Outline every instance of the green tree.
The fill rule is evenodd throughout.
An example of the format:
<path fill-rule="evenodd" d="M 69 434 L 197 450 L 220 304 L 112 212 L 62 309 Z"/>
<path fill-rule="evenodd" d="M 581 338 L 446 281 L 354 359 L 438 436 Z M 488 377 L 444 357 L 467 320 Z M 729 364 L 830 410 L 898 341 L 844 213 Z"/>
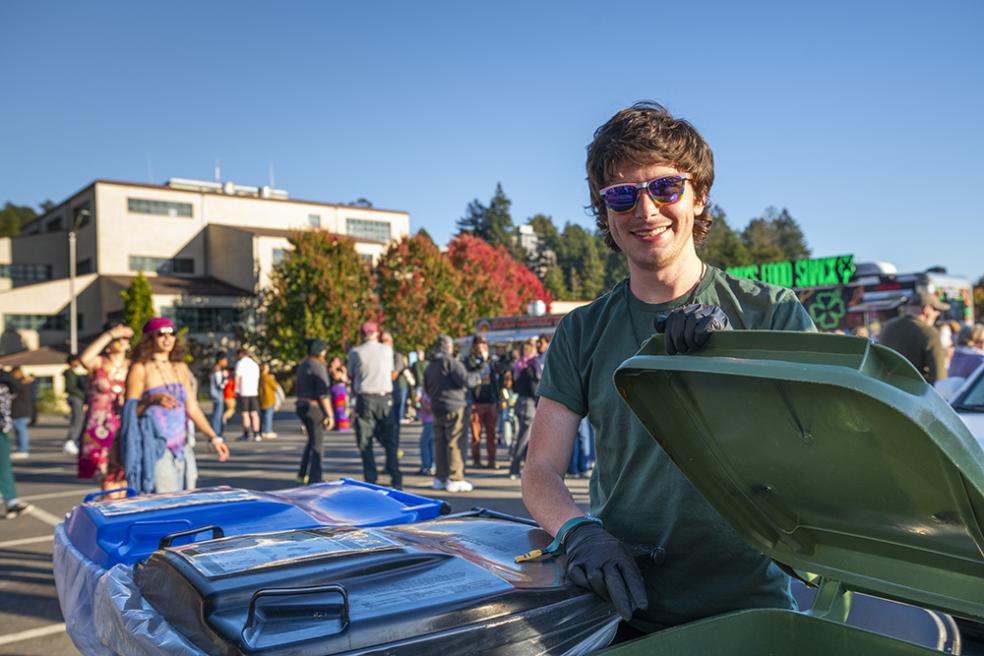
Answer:
<path fill-rule="evenodd" d="M 534 252 L 524 254 L 525 262 L 528 268 L 538 275 L 545 283 L 548 269 L 557 263 L 557 252 L 560 246 L 560 234 L 549 215 L 536 214 L 527 221 L 537 236 L 537 246 Z"/>
<path fill-rule="evenodd" d="M 604 288 L 607 290 L 613 289 L 614 285 L 628 277 L 629 273 L 627 259 L 623 253 L 609 250 L 600 234 L 595 235 L 600 248 L 607 252 L 605 263 Z"/>
<path fill-rule="evenodd" d="M 516 255 L 513 222 L 510 211 L 511 201 L 504 193 L 501 183 L 497 183 L 495 191 L 486 210 L 486 216 L 487 234 L 481 237 L 492 246 L 504 246 L 511 254 Z"/>
<path fill-rule="evenodd" d="M 510 213 L 511 201 L 504 193 L 501 183 L 497 183 L 494 193 L 487 206 L 476 199 L 469 203 L 464 216 L 456 223 L 460 234 L 469 234 L 479 238 L 493 246 L 503 246 L 514 259 L 524 262 L 526 258 L 518 242 L 517 233 Z"/>
<path fill-rule="evenodd" d="M 29 206 L 18 206 L 8 201 L 0 211 L 0 237 L 11 237 L 19 234 L 23 225 L 37 217 L 36 211 Z"/>
<path fill-rule="evenodd" d="M 547 266 L 541 279 L 546 289 L 557 299 L 566 300 L 570 299 L 571 295 L 566 283 L 562 269 L 554 263 Z"/>
<path fill-rule="evenodd" d="M 981 320 L 984 316 L 984 275 L 982 275 L 980 279 L 975 283 L 973 290 L 973 300 L 975 311 L 976 320 Z"/>
<path fill-rule="evenodd" d="M 713 220 L 712 226 L 706 240 L 698 249 L 698 254 L 705 262 L 723 269 L 730 267 L 753 263 L 740 235 L 731 228 L 727 221 L 726 214 L 721 207 L 716 205 L 711 208 L 710 213 Z"/>
<path fill-rule="evenodd" d="M 750 263 L 757 263 L 809 257 L 811 252 L 806 242 L 804 234 L 797 223 L 785 208 L 778 212 L 774 207 L 768 207 L 762 217 L 752 219 L 742 233 L 742 240 L 748 252 Z"/>
<path fill-rule="evenodd" d="M 484 239 L 488 233 L 487 216 L 487 208 L 476 198 L 468 204 L 464 216 L 457 220 L 456 225 L 460 234 L 469 234 Z"/>
<path fill-rule="evenodd" d="M 270 285 L 262 294 L 257 315 L 257 329 L 247 336 L 247 341 L 256 345 L 264 354 L 286 362 L 297 362 L 305 356 L 307 340 L 311 338 L 323 339 L 331 353 L 343 354 L 348 345 L 355 343 L 361 323 L 369 319 L 379 319 L 380 313 L 373 291 L 371 274 L 366 263 L 356 251 L 354 241 L 348 237 L 323 231 L 300 231 L 289 237 L 293 248 L 272 271 Z"/>
<path fill-rule="evenodd" d="M 560 248 L 558 254 L 558 263 L 563 271 L 568 290 L 573 300 L 588 300 L 596 298 L 604 288 L 604 265 L 598 243 L 593 234 L 579 224 L 567 223 L 560 236 Z"/>
<path fill-rule="evenodd" d="M 420 348 L 428 348 L 439 334 L 463 335 L 469 332 L 473 326 L 465 318 L 464 301 L 461 295 L 462 278 L 430 238 L 419 233 L 391 245 L 375 269 L 380 298 L 397 350 L 407 352 Z"/>
<path fill-rule="evenodd" d="M 152 298 L 152 290 L 148 280 L 141 270 L 133 279 L 128 289 L 119 293 L 123 303 L 122 321 L 134 331 L 134 344 L 139 340 L 143 325 L 155 315 Z"/>

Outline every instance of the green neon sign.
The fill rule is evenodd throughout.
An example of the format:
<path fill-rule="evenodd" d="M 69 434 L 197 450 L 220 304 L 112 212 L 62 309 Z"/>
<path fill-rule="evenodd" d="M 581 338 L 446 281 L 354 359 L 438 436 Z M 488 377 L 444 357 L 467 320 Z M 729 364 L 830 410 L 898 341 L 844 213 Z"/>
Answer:
<path fill-rule="evenodd" d="M 856 270 L 853 255 L 843 255 L 830 257 L 772 262 L 760 264 L 729 267 L 726 272 L 736 277 L 750 279 L 791 288 L 804 288 L 846 285 L 851 281 Z"/>

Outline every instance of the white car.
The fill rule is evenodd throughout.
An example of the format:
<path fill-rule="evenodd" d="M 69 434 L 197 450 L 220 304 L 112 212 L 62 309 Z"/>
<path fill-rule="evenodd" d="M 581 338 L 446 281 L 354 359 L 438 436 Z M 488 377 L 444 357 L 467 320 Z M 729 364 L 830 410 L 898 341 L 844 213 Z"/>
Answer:
<path fill-rule="evenodd" d="M 937 388 L 948 401 L 970 430 L 980 444 L 984 447 L 984 365 L 977 368 L 967 379 L 947 379 L 937 384 Z"/>

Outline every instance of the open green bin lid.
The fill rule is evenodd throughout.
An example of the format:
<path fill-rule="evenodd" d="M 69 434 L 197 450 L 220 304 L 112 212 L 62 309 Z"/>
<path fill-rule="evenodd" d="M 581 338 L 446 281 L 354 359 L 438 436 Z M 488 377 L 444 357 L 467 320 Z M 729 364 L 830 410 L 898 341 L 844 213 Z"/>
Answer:
<path fill-rule="evenodd" d="M 902 356 L 865 339 L 824 334 L 764 331 L 732 331 L 713 334 L 705 349 L 691 355 L 665 356 L 662 336 L 654 336 L 615 372 L 615 384 L 633 411 L 676 464 L 718 511 L 755 547 L 780 563 L 844 583 L 848 588 L 984 620 L 984 452 L 952 409 Z"/>

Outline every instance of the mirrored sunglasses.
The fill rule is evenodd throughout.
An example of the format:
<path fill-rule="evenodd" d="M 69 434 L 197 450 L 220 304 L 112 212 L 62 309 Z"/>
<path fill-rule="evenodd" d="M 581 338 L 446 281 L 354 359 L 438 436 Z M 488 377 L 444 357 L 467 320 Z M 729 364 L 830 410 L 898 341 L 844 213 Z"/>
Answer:
<path fill-rule="evenodd" d="M 156 331 L 155 330 L 155 335 L 159 337 L 168 336 L 174 336 L 174 328 L 162 328 Z"/>
<path fill-rule="evenodd" d="M 666 206 L 677 202 L 683 196 L 686 181 L 690 179 L 689 173 L 681 175 L 667 176 L 640 183 L 621 183 L 601 189 L 599 193 L 606 207 L 613 212 L 620 213 L 632 210 L 637 204 L 640 192 L 645 189 L 648 193 L 653 203 L 658 206 Z"/>

